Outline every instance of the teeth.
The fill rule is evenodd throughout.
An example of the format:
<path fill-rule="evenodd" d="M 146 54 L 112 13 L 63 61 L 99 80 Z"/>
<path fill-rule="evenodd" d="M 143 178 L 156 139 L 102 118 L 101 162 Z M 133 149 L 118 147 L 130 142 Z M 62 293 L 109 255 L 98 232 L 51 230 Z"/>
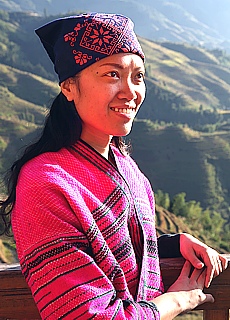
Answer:
<path fill-rule="evenodd" d="M 111 108 L 112 110 L 116 112 L 129 114 L 135 110 L 135 108 L 129 109 L 131 108 L 125 109 L 127 108 L 118 109 L 120 108 Z"/>

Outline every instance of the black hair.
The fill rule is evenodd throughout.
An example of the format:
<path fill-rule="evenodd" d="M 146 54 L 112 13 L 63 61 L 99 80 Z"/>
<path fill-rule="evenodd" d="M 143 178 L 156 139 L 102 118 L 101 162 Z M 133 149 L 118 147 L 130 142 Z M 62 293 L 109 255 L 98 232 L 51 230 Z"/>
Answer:
<path fill-rule="evenodd" d="M 5 181 L 8 193 L 8 197 L 4 200 L 0 200 L 0 215 L 3 222 L 3 233 L 7 235 L 11 235 L 11 214 L 16 198 L 16 187 L 20 171 L 23 165 L 30 160 L 39 155 L 46 152 L 54 152 L 59 150 L 64 147 L 68 147 L 77 142 L 80 138 L 82 130 L 82 126 L 81 119 L 75 107 L 74 102 L 69 102 L 61 91 L 51 105 L 50 111 L 46 119 L 44 127 L 40 137 L 36 142 L 28 146 L 21 157 L 15 161 L 5 176 Z M 127 154 L 127 148 L 121 137 L 113 137 L 112 142 L 120 151 L 123 154 Z"/>

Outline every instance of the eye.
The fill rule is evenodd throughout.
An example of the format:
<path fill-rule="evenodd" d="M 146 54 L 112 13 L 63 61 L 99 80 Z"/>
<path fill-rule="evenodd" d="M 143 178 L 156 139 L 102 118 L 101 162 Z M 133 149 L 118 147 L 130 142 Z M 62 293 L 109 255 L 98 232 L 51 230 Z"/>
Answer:
<path fill-rule="evenodd" d="M 145 76 L 145 73 L 141 71 L 140 72 L 139 71 L 135 77 L 136 79 L 140 81 L 140 80 L 144 80 Z"/>
<path fill-rule="evenodd" d="M 110 71 L 112 72 L 108 72 L 106 75 L 112 78 L 119 78 L 119 75 L 117 71 Z"/>

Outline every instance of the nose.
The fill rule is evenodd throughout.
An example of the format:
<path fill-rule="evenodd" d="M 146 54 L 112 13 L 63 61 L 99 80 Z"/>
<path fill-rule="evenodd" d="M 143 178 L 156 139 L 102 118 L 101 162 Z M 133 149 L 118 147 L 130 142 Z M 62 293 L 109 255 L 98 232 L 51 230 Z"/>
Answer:
<path fill-rule="evenodd" d="M 138 96 L 137 87 L 132 81 L 131 79 L 126 79 L 121 82 L 121 86 L 118 94 L 118 98 L 122 99 L 126 99 L 127 101 L 136 100 Z"/>

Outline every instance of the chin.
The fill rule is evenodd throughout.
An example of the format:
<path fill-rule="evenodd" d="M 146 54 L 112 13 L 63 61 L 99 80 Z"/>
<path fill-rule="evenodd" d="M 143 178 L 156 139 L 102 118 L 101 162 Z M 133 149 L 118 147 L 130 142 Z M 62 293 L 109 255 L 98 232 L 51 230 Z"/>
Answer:
<path fill-rule="evenodd" d="M 131 131 L 132 127 L 132 123 L 127 124 L 129 123 L 126 124 L 119 128 L 116 128 L 116 130 L 113 130 L 113 134 L 111 135 L 115 136 L 120 137 L 128 135 Z"/>
<path fill-rule="evenodd" d="M 117 136 L 121 136 L 119 137 L 126 136 L 131 132 L 131 128 L 123 130 L 116 134 L 114 135 Z"/>

